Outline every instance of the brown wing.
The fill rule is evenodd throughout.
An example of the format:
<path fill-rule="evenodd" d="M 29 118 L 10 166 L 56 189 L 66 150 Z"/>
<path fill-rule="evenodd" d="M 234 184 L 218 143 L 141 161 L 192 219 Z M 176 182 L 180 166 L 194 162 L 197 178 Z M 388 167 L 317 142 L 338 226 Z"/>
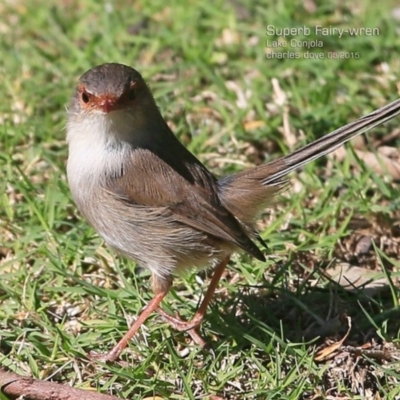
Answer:
<path fill-rule="evenodd" d="M 233 243 L 258 259 L 265 260 L 263 254 L 247 235 L 238 221 L 220 202 L 215 178 L 197 159 L 188 152 L 178 155 L 173 158 L 166 156 L 162 159 L 155 153 L 147 149 L 134 149 L 130 158 L 121 168 L 121 175 L 111 179 L 108 185 L 114 193 L 118 193 L 121 199 L 140 205 L 152 207 L 168 207 L 174 214 L 177 221 L 214 236 Z"/>

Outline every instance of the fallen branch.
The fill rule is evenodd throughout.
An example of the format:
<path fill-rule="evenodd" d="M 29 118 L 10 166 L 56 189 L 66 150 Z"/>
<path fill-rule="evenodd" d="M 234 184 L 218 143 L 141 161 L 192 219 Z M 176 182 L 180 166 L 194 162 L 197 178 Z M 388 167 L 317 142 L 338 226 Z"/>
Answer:
<path fill-rule="evenodd" d="M 105 395 L 85 390 L 74 388 L 56 383 L 38 380 L 28 377 L 24 377 L 0 368 L 0 391 L 10 399 L 12 400 L 20 398 L 26 400 L 109 400 L 121 400 L 118 398 L 113 396 Z"/>

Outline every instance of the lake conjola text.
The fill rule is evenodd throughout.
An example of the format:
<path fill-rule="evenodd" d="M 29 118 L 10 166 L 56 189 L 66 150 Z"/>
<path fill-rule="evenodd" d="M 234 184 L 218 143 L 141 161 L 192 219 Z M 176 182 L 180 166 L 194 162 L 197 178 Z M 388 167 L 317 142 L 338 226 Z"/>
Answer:
<path fill-rule="evenodd" d="M 312 27 L 305 26 L 299 27 L 289 27 L 279 28 L 273 25 L 267 25 L 266 30 L 267 36 L 272 36 L 284 38 L 291 36 L 310 36 L 312 35 L 324 37 L 329 36 L 336 36 L 340 38 L 344 37 L 345 35 L 350 36 L 379 36 L 380 32 L 379 28 L 362 27 L 346 28 L 336 27 L 332 26 L 328 26 L 316 25 Z"/>
<path fill-rule="evenodd" d="M 324 45 L 323 41 L 319 40 L 309 40 L 307 41 L 295 39 L 291 39 L 290 41 L 274 40 L 267 40 L 266 46 L 272 48 L 284 48 L 288 47 L 288 45 L 294 48 L 305 48 L 309 49 L 316 48 L 322 48 Z"/>

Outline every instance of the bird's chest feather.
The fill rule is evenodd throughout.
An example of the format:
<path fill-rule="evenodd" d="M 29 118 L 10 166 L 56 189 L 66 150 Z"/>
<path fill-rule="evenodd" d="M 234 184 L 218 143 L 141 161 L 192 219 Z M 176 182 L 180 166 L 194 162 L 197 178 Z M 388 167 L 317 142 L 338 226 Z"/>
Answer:
<path fill-rule="evenodd" d="M 132 124 L 128 123 L 125 118 L 108 118 L 102 115 L 97 115 L 91 118 L 86 117 L 78 120 L 72 121 L 68 124 L 67 133 L 67 140 L 69 143 L 69 156 L 67 166 L 68 181 L 70 186 L 73 197 L 79 208 L 85 215 L 87 214 L 86 207 L 92 203 L 95 197 L 101 195 L 102 188 L 106 186 L 108 181 L 114 177 L 120 176 L 124 168 L 124 160 L 128 159 L 127 154 L 133 150 L 129 142 L 120 138 L 132 136 Z"/>

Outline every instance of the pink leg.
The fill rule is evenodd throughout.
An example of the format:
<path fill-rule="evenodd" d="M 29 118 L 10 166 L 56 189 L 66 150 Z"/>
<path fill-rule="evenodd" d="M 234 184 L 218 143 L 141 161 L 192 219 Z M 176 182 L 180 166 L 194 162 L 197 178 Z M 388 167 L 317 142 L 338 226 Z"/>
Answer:
<path fill-rule="evenodd" d="M 105 362 L 113 362 L 117 360 L 122 352 L 131 340 L 136 333 L 140 327 L 146 320 L 152 312 L 156 310 L 161 302 L 168 292 L 168 289 L 155 295 L 152 300 L 148 303 L 137 319 L 130 328 L 129 330 L 122 338 L 114 347 L 114 348 L 105 354 L 101 355 L 97 355 L 91 356 L 91 358 L 98 359 Z"/>
<path fill-rule="evenodd" d="M 171 325 L 175 329 L 179 331 L 188 331 L 188 333 L 192 338 L 195 344 L 204 347 L 206 343 L 197 331 L 205 315 L 208 306 L 224 271 L 229 261 L 230 257 L 228 256 L 218 264 L 215 270 L 208 289 L 204 298 L 198 310 L 190 321 L 184 321 L 178 316 L 172 316 L 160 308 L 157 308 L 157 312 L 161 315 L 163 319 Z"/>

